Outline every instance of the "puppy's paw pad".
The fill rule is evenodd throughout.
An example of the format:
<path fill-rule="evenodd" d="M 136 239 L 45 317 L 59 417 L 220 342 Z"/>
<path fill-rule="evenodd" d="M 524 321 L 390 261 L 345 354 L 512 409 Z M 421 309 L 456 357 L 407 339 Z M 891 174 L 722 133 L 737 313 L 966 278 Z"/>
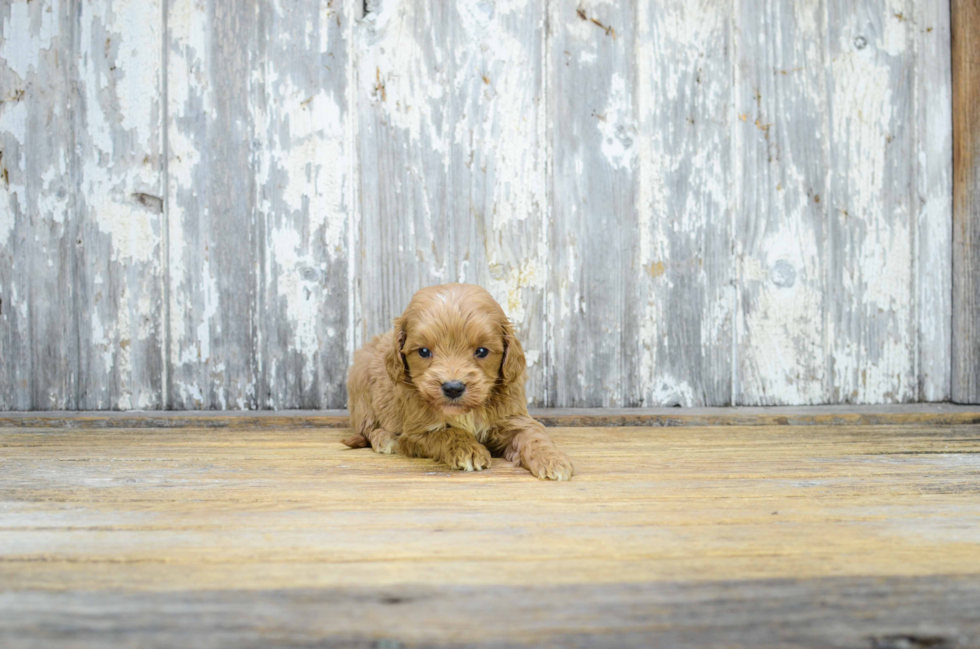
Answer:
<path fill-rule="evenodd" d="M 479 471 L 489 468 L 491 464 L 491 457 L 489 452 L 484 446 L 477 444 L 473 446 L 453 450 L 446 462 L 451 468 L 466 471 Z"/>
<path fill-rule="evenodd" d="M 548 451 L 539 451 L 528 459 L 526 467 L 536 478 L 561 481 L 570 479 L 574 474 L 574 468 L 570 459 L 562 451 L 550 450 Z"/>

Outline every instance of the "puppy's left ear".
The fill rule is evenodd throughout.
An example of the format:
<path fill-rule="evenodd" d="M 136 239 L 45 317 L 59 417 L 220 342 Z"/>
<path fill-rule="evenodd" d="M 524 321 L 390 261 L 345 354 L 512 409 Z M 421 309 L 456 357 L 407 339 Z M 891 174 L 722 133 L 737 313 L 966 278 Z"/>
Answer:
<path fill-rule="evenodd" d="M 391 380 L 395 383 L 405 383 L 409 379 L 407 369 L 407 363 L 402 352 L 402 348 L 405 342 L 406 338 L 403 319 L 401 317 L 394 319 L 394 328 L 391 333 L 392 339 L 388 350 L 384 359 L 386 368 Z"/>
<path fill-rule="evenodd" d="M 525 355 L 522 347 L 514 332 L 512 325 L 505 319 L 502 326 L 503 332 L 503 336 L 504 352 L 501 367 L 501 375 L 505 384 L 511 383 L 519 379 L 522 375 L 525 369 L 526 365 Z"/>

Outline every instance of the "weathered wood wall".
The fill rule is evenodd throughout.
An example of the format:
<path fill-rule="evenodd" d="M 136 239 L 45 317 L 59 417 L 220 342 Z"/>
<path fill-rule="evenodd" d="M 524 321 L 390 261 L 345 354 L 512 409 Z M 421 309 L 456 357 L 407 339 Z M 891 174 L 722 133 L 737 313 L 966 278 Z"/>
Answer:
<path fill-rule="evenodd" d="M 460 0 L 454 3 L 395 0 L 2 0 L 0 15 L 0 409 L 343 407 L 344 374 L 353 349 L 385 328 L 419 286 L 455 280 L 485 284 L 500 301 L 520 330 L 529 359 L 529 395 L 536 405 L 623 406 L 935 401 L 951 397 L 952 273 L 950 7 L 941 0 L 738 0 Z"/>
<path fill-rule="evenodd" d="M 974 0 L 952 0 L 952 52 L 954 147 L 953 267 L 954 338 L 953 342 L 952 399 L 964 403 L 980 403 L 980 49 L 977 38 L 980 28 L 980 4 Z"/>

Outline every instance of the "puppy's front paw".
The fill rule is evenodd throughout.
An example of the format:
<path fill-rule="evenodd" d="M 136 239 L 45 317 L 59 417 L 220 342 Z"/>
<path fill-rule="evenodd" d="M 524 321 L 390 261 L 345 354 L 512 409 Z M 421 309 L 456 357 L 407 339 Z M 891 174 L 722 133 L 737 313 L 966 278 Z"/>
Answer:
<path fill-rule="evenodd" d="M 378 429 L 372 432 L 370 439 L 373 450 L 378 453 L 385 454 L 391 454 L 395 452 L 398 435 L 385 430 Z"/>
<path fill-rule="evenodd" d="M 491 457 L 489 451 L 482 445 L 474 441 L 471 445 L 467 445 L 452 449 L 448 451 L 444 460 L 447 465 L 451 468 L 467 471 L 479 471 L 490 467 L 491 463 Z"/>
<path fill-rule="evenodd" d="M 526 458 L 526 468 L 536 477 L 540 479 L 561 480 L 569 480 L 574 473 L 574 468 L 570 459 L 562 452 L 553 448 L 548 449 L 537 449 Z"/>

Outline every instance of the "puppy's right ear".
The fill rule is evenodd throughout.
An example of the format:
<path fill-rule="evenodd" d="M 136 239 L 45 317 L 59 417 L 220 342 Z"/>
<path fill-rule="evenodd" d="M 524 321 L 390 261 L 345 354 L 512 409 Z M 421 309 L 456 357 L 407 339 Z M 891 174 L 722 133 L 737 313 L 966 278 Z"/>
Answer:
<path fill-rule="evenodd" d="M 398 383 L 403 383 L 408 381 L 407 362 L 402 352 L 403 347 L 406 339 L 406 335 L 404 331 L 402 318 L 399 317 L 394 320 L 394 328 L 392 334 L 391 346 L 385 356 L 385 366 L 389 375 L 393 382 Z"/>
<path fill-rule="evenodd" d="M 504 355 L 501 367 L 501 376 L 506 384 L 511 383 L 520 378 L 525 370 L 526 364 L 525 354 L 521 345 L 515 334 L 513 327 L 509 321 L 505 318 L 502 324 L 504 352 Z"/>

